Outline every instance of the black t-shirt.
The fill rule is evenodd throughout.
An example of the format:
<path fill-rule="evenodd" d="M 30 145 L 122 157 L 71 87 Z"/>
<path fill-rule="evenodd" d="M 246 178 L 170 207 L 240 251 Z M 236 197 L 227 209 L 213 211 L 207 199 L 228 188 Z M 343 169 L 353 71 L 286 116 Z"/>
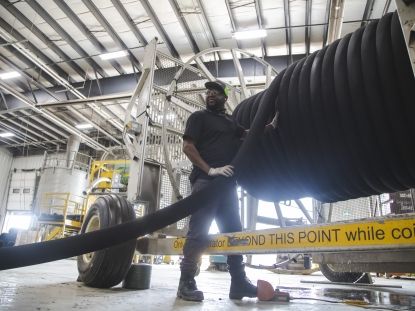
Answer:
<path fill-rule="evenodd" d="M 190 138 L 204 161 L 211 167 L 219 167 L 230 164 L 238 149 L 241 143 L 241 136 L 243 135 L 244 129 L 230 116 L 226 114 L 212 112 L 208 110 L 203 110 L 192 113 L 187 121 L 183 138 Z M 211 178 L 198 167 L 194 165 L 189 178 L 192 183 L 198 178 L 210 179 Z"/>

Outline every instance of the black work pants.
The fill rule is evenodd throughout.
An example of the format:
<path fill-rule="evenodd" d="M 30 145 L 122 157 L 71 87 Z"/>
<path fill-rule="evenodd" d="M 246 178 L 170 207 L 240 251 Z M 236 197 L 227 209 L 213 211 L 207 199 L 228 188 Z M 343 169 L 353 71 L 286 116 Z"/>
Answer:
<path fill-rule="evenodd" d="M 186 237 L 186 241 L 183 248 L 183 253 L 184 257 L 180 265 L 182 278 L 193 278 L 197 270 L 197 265 L 203 252 L 208 247 L 208 237 L 209 229 L 214 218 L 221 233 L 240 232 L 242 229 L 239 212 L 239 204 L 235 185 L 227 193 L 215 198 L 216 193 L 212 193 L 211 200 L 208 206 L 200 209 L 191 215 L 188 232 Z M 232 276 L 240 275 L 244 271 L 242 263 L 243 259 L 242 255 L 228 255 L 227 262 L 229 266 L 229 270 Z M 192 185 L 192 193 L 197 192 L 209 185 L 212 180 L 198 179 Z"/>

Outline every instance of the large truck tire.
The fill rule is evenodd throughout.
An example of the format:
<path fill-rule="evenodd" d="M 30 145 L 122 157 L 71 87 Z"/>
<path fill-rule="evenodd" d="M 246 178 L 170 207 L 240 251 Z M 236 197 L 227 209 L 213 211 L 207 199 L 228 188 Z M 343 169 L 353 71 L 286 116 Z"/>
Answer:
<path fill-rule="evenodd" d="M 320 270 L 325 277 L 330 281 L 332 282 L 349 283 L 372 284 L 372 280 L 369 274 L 368 273 L 360 272 L 335 272 L 329 264 L 319 264 L 320 268 Z"/>
<path fill-rule="evenodd" d="M 113 247 L 82 255 L 77 257 L 77 262 L 79 275 L 78 279 L 88 286 L 99 288 L 109 288 L 118 284 L 124 279 L 132 263 L 132 259 L 135 251 L 136 239 L 133 239 Z M 135 213 L 131 205 L 122 197 L 114 195 L 106 195 L 98 198 L 89 209 L 81 229 L 81 234 L 101 229 L 103 229 L 135 219 Z"/>

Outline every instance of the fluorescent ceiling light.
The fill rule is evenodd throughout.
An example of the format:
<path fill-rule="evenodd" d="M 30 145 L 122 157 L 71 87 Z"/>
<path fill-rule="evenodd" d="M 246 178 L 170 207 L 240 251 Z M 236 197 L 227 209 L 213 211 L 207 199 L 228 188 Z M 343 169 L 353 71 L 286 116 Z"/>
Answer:
<path fill-rule="evenodd" d="M 89 123 L 84 123 L 76 125 L 76 128 L 81 129 L 88 129 L 93 127 L 93 125 Z"/>
<path fill-rule="evenodd" d="M 100 57 L 102 60 L 106 60 L 111 59 L 123 57 L 128 55 L 127 51 L 126 51 L 122 50 L 124 51 L 110 52 L 112 53 L 101 54 Z"/>
<path fill-rule="evenodd" d="M 15 71 L 12 71 L 10 72 L 1 73 L 0 75 L 0 79 L 4 80 L 13 78 L 21 76 L 19 72 Z"/>
<path fill-rule="evenodd" d="M 15 134 L 10 132 L 2 132 L 4 133 L 0 133 L 0 137 L 6 138 L 9 137 L 15 136 Z"/>
<path fill-rule="evenodd" d="M 235 32 L 233 35 L 235 39 L 240 40 L 258 38 L 262 38 L 267 36 L 267 33 L 265 29 L 257 29 L 259 30 L 254 30 Z"/>

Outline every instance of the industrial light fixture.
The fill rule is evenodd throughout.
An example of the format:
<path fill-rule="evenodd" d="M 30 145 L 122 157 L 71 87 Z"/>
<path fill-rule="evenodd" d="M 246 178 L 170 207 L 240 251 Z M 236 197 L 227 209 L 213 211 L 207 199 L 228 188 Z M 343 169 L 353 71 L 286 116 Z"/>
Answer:
<path fill-rule="evenodd" d="M 121 51 L 112 52 L 103 54 L 101 54 L 100 57 L 102 60 L 107 60 L 117 58 L 123 57 L 128 55 L 127 51 L 123 50 Z"/>
<path fill-rule="evenodd" d="M 0 137 L 4 138 L 11 137 L 15 136 L 15 134 L 10 132 L 2 132 L 4 133 L 0 133 Z"/>
<path fill-rule="evenodd" d="M 233 35 L 235 39 L 240 40 L 250 39 L 257 38 L 262 38 L 267 36 L 267 31 L 264 29 L 259 29 L 255 30 L 252 30 L 235 32 Z"/>
<path fill-rule="evenodd" d="M 19 72 L 15 71 L 10 71 L 12 72 L 8 72 L 0 73 L 0 79 L 4 80 L 9 79 L 15 78 L 21 76 L 21 74 Z"/>
<path fill-rule="evenodd" d="M 93 125 L 89 123 L 80 123 L 82 124 L 78 124 L 77 123 L 76 128 L 81 129 L 89 129 L 93 127 Z"/>

